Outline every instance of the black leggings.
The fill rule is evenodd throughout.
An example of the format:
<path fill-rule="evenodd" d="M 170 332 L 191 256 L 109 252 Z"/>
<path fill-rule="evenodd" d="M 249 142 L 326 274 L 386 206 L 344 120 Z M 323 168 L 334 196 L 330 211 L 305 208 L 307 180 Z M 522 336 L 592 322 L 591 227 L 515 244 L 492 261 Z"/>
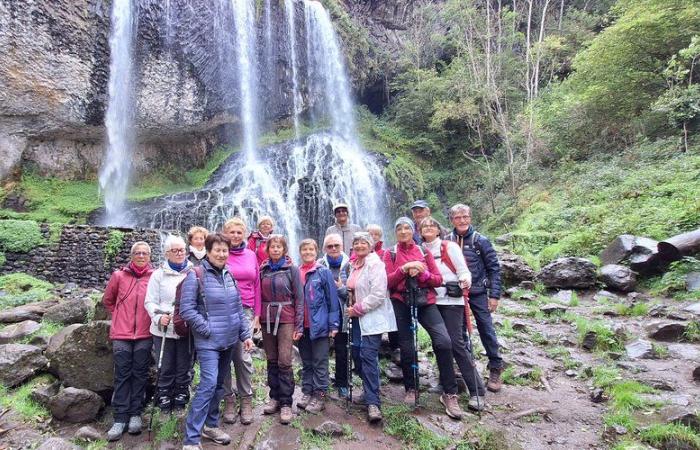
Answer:
<path fill-rule="evenodd" d="M 439 379 L 445 393 L 450 394 L 457 394 L 457 388 L 453 364 L 452 343 L 442 317 L 436 304 L 418 307 L 418 321 L 426 330 L 430 336 L 439 371 Z M 405 390 L 413 389 L 415 385 L 412 368 L 414 353 L 413 333 L 411 329 L 412 321 L 410 309 L 404 302 L 392 298 L 392 303 L 396 317 L 399 337 L 399 343 L 401 355 L 401 364 Z"/>
<path fill-rule="evenodd" d="M 443 319 L 452 342 L 452 350 L 454 359 L 458 366 L 471 396 L 479 395 L 483 396 L 485 393 L 483 382 L 479 376 L 475 369 L 475 364 L 470 353 L 466 351 L 466 346 L 463 337 L 462 330 L 465 318 L 464 313 L 464 306 L 456 305 L 438 305 L 438 309 Z"/>

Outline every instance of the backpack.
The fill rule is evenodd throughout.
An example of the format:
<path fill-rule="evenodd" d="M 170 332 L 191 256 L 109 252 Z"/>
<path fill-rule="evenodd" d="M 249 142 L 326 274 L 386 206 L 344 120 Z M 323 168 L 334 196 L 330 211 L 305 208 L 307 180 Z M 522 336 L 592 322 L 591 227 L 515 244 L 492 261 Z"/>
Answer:
<path fill-rule="evenodd" d="M 180 316 L 180 306 L 182 291 L 182 286 L 187 276 L 176 286 L 176 290 L 173 317 L 172 319 L 175 333 L 181 337 L 186 337 L 190 335 L 190 328 L 186 321 Z M 202 297 L 205 308 L 206 310 L 206 303 L 204 291 L 203 276 L 203 268 L 200 266 L 195 266 L 190 269 L 190 271 L 194 271 L 196 278 L 199 284 L 199 290 Z"/>
<path fill-rule="evenodd" d="M 397 245 L 395 245 L 389 250 L 392 263 L 395 263 L 396 257 Z M 421 245 L 416 244 L 416 245 L 421 253 L 421 254 L 424 259 L 426 254 L 425 252 Z"/>

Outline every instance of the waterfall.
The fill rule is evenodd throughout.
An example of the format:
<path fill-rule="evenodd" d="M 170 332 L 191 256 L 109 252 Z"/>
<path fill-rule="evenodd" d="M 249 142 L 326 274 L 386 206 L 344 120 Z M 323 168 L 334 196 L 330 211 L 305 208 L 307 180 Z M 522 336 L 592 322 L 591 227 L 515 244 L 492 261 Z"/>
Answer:
<path fill-rule="evenodd" d="M 237 63 L 241 109 L 241 118 L 243 129 L 243 147 L 249 163 L 256 161 L 255 150 L 258 128 L 255 106 L 256 84 L 255 19 L 255 9 L 254 0 L 232 0 L 237 48 Z"/>
<path fill-rule="evenodd" d="M 133 69 L 132 46 L 134 35 L 134 9 L 130 0 L 114 0 L 112 5 L 111 22 L 111 30 L 109 39 L 110 53 L 110 66 L 108 88 L 109 97 L 105 121 L 107 136 L 107 151 L 103 161 L 99 177 L 100 190 L 104 195 L 106 214 L 104 221 L 106 225 L 127 225 L 131 220 L 125 208 L 125 201 L 128 188 L 132 157 L 131 152 L 134 145 L 134 96 L 132 84 Z"/>
<path fill-rule="evenodd" d="M 295 133 L 295 138 L 299 138 L 299 109 L 300 97 L 298 85 L 297 72 L 296 38 L 295 15 L 295 8 L 293 0 L 285 0 L 285 8 L 287 16 L 288 33 L 290 46 L 291 65 L 292 73 L 292 82 L 293 88 L 292 92 L 293 102 L 293 122 Z"/>

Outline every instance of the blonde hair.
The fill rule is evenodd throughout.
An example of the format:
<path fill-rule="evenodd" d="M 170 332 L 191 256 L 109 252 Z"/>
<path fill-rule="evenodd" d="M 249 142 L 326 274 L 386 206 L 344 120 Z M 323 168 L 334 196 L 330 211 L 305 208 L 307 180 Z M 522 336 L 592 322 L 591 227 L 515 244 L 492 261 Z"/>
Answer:
<path fill-rule="evenodd" d="M 192 243 L 191 242 L 195 234 L 202 233 L 205 240 L 209 233 L 207 229 L 201 226 L 193 226 L 188 230 L 187 235 L 188 243 Z"/>
<path fill-rule="evenodd" d="M 368 224 L 365 231 L 370 232 L 374 230 L 374 231 L 378 231 L 381 238 L 382 236 L 383 238 L 383 231 L 380 225 L 376 224 Z"/>
<path fill-rule="evenodd" d="M 259 230 L 261 223 L 265 222 L 266 221 L 270 222 L 271 225 L 274 229 L 275 223 L 272 217 L 267 215 L 262 215 L 264 216 L 260 216 L 257 222 L 257 226 Z"/>
<path fill-rule="evenodd" d="M 299 251 L 301 251 L 304 246 L 309 245 L 313 246 L 317 254 L 319 253 L 319 249 L 318 244 L 315 240 L 310 238 L 306 238 L 301 241 L 299 245 Z"/>
<path fill-rule="evenodd" d="M 247 227 L 245 223 L 241 218 L 237 217 L 233 217 L 233 218 L 227 220 L 224 224 L 222 228 L 224 232 L 230 228 L 235 226 L 239 226 L 243 228 L 244 234 L 247 232 Z"/>

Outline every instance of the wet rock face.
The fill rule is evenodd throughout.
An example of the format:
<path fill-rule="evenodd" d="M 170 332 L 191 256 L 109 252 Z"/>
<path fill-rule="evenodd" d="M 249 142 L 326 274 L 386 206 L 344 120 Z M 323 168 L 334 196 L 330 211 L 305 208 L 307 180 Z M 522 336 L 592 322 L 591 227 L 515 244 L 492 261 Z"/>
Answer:
<path fill-rule="evenodd" d="M 30 378 L 46 367 L 48 361 L 42 354 L 42 349 L 31 345 L 17 344 L 0 345 L 0 383 L 8 387 L 13 387 L 18 385 Z"/>

